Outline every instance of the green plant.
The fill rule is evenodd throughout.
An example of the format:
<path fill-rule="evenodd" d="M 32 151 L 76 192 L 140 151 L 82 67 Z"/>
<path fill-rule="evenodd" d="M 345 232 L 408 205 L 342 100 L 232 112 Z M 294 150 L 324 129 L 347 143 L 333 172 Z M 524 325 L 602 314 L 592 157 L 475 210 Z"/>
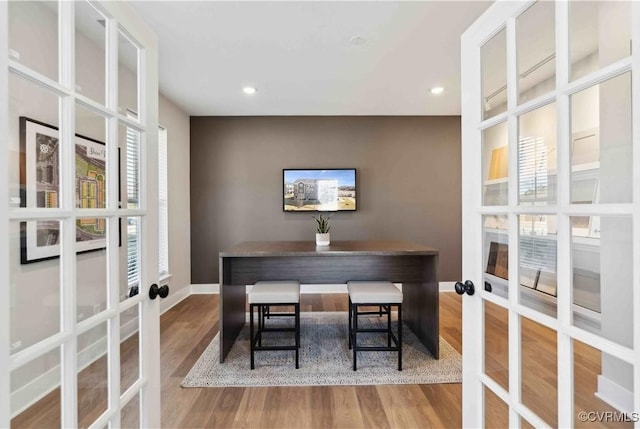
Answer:
<path fill-rule="evenodd" d="M 316 231 L 321 234 L 329 232 L 331 227 L 330 228 L 329 221 L 331 216 L 330 215 L 323 218 L 323 216 L 321 213 L 318 217 L 312 216 L 314 220 L 315 220 L 317 224 Z"/>

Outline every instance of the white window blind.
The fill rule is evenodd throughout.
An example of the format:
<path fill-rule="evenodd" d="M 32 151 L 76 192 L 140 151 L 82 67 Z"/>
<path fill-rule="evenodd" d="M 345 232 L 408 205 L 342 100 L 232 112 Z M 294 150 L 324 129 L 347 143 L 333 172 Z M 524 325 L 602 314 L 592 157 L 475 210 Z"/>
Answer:
<path fill-rule="evenodd" d="M 135 130 L 128 127 L 126 129 L 126 158 L 127 208 L 134 208 L 139 207 L 139 199 L 140 143 L 139 133 Z M 127 263 L 128 283 L 129 287 L 140 285 L 140 221 L 138 217 L 128 217 L 127 222 Z M 129 117 L 135 117 L 135 114 L 129 113 Z"/>
<path fill-rule="evenodd" d="M 167 131 L 164 127 L 159 127 L 158 139 L 159 145 L 159 236 L 159 264 L 160 276 L 167 275 L 169 271 L 168 215 L 168 170 L 167 147 Z"/>
<path fill-rule="evenodd" d="M 519 193 L 521 202 L 538 202 L 547 200 L 549 183 L 548 174 L 547 146 L 543 138 L 539 137 L 521 137 L 519 140 L 518 165 L 519 169 Z"/>

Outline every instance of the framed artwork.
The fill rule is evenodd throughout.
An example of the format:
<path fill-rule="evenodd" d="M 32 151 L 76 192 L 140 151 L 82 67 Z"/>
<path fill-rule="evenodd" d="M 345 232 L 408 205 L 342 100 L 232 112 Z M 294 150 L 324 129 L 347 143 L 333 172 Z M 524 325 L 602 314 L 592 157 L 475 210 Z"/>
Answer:
<path fill-rule="evenodd" d="M 20 128 L 21 160 L 20 171 L 21 191 L 21 207 L 40 208 L 59 208 L 60 186 L 60 157 L 59 132 L 56 127 L 25 117 L 20 117 Z M 75 192 L 76 208 L 106 208 L 106 147 L 104 143 L 87 137 L 75 135 Z M 53 220 L 21 222 L 21 263 L 26 264 L 59 257 L 60 222 Z M 81 218 L 76 222 L 76 247 L 78 252 L 85 252 L 106 248 L 107 220 L 102 218 Z"/>

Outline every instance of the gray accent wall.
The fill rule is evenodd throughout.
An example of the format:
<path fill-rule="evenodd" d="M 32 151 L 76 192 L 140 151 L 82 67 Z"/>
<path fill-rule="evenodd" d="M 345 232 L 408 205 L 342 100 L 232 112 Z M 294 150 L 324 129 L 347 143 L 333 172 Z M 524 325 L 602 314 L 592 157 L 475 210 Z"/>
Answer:
<path fill-rule="evenodd" d="M 242 241 L 255 240 L 316 240 L 312 213 L 282 212 L 282 169 L 287 168 L 357 168 L 357 212 L 334 212 L 331 222 L 331 240 L 406 240 L 440 249 L 439 281 L 459 281 L 461 274 L 461 149 L 460 116 L 419 117 L 367 117 L 191 117 L 191 277 L 194 284 L 218 283 L 218 253 Z"/>

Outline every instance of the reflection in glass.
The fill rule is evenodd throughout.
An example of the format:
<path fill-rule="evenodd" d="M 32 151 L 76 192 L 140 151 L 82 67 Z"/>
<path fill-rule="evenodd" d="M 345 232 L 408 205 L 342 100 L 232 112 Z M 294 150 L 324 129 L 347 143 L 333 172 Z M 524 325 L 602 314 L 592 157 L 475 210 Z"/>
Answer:
<path fill-rule="evenodd" d="M 141 137 L 140 132 L 132 128 L 121 125 L 119 128 L 119 137 L 121 152 L 125 153 L 125 171 L 123 175 L 126 179 L 125 187 L 123 188 L 125 201 L 120 202 L 123 208 L 136 208 L 140 207 L 140 195 L 139 191 L 140 187 L 140 147 Z"/>
<path fill-rule="evenodd" d="M 632 346 L 633 328 L 633 300 L 629 299 L 632 294 L 634 260 L 633 256 L 632 235 L 633 231 L 631 217 L 571 216 L 572 254 L 573 324 L 628 347 Z"/>
<path fill-rule="evenodd" d="M 557 310 L 555 297 L 557 293 L 557 220 L 555 215 L 519 215 L 519 270 L 520 300 L 522 304 L 555 318 Z"/>
<path fill-rule="evenodd" d="M 85 96 L 104 105 L 106 92 L 105 88 L 106 60 L 106 32 L 105 17 L 100 13 L 88 1 L 76 1 L 75 6 L 75 19 L 76 23 L 75 44 L 76 66 L 76 91 Z"/>
<path fill-rule="evenodd" d="M 487 119 L 501 113 L 505 112 L 507 108 L 506 50 L 506 30 L 503 29 L 481 47 L 482 86 L 483 119 Z"/>
<path fill-rule="evenodd" d="M 140 428 L 140 400 L 139 398 L 140 394 L 136 394 L 121 410 L 121 427 L 124 429 L 136 429 Z"/>
<path fill-rule="evenodd" d="M 604 1 L 575 1 L 569 3 L 569 29 L 570 79 L 575 80 L 624 58 L 631 54 L 631 2 L 623 1 L 608 2 Z"/>
<path fill-rule="evenodd" d="M 625 203 L 631 201 L 632 189 L 632 121 L 631 98 L 631 77 L 629 72 L 588 88 L 571 96 L 571 202 L 577 204 L 614 203 Z"/>
<path fill-rule="evenodd" d="M 60 164 L 61 160 L 59 142 L 59 97 L 39 86 L 10 72 L 9 77 L 9 137 L 8 141 L 10 158 L 9 169 L 10 202 L 13 207 L 59 207 L 62 196 L 60 186 Z"/>
<path fill-rule="evenodd" d="M 574 382 L 573 388 L 574 406 L 574 428 L 633 428 L 633 421 L 622 422 L 611 419 L 584 419 L 585 413 L 596 411 L 606 415 L 605 413 L 618 413 L 620 412 L 601 399 L 610 395 L 603 395 L 599 388 L 603 381 L 601 377 L 605 377 L 609 381 L 627 390 L 632 394 L 633 390 L 633 369 L 626 364 L 620 361 L 621 367 L 626 365 L 628 369 L 623 379 L 609 372 L 602 373 L 604 368 L 606 372 L 608 356 L 604 353 L 586 344 L 574 339 L 573 344 L 573 360 Z"/>
<path fill-rule="evenodd" d="M 46 1 L 8 1 L 8 13 L 9 58 L 16 61 L 33 70 L 55 81 L 58 81 L 58 2 Z"/>
<path fill-rule="evenodd" d="M 485 300 L 484 305 L 484 373 L 507 391 L 509 390 L 508 383 L 509 372 L 508 357 L 508 338 L 505 334 L 508 330 L 508 311 L 504 308 Z"/>
<path fill-rule="evenodd" d="M 488 388 L 485 385 L 484 390 L 484 398 L 485 402 L 484 413 L 485 423 L 483 427 L 488 428 L 505 428 L 509 426 L 509 410 L 508 405 L 504 402 Z"/>
<path fill-rule="evenodd" d="M 503 122 L 482 131 L 482 176 L 484 181 L 483 204 L 487 206 L 502 205 L 508 205 L 508 144 L 507 123 Z"/>
<path fill-rule="evenodd" d="M 11 421 L 10 428 L 22 428 L 26 427 L 41 428 L 61 427 L 61 417 L 60 384 L 61 380 L 60 363 L 61 351 L 58 347 L 12 371 L 10 377 L 11 392 L 16 395 L 11 402 L 11 415 L 15 415 Z M 43 396 L 33 403 L 24 403 L 25 390 L 29 391 L 28 399 L 34 399 Z"/>
<path fill-rule="evenodd" d="M 61 231 L 61 223 L 55 219 L 24 222 L 13 222 L 9 223 L 10 273 L 10 337 L 11 353 L 16 353 L 59 332 L 61 328 L 60 297 L 61 290 L 60 277 L 60 250 L 59 239 Z M 39 317 L 33 318 L 34 313 Z"/>
<path fill-rule="evenodd" d="M 521 386 L 522 403 L 546 422 L 549 428 L 557 426 L 558 416 L 557 379 L 557 333 L 551 329 L 520 315 L 521 331 Z"/>
<path fill-rule="evenodd" d="M 505 215 L 483 215 L 483 262 L 485 260 L 484 289 L 508 299 L 508 280 L 509 276 L 508 257 L 508 217 Z"/>
<path fill-rule="evenodd" d="M 556 200 L 556 166 L 557 162 L 556 139 L 556 103 L 551 103 L 519 117 L 518 166 L 519 202 L 523 205 L 541 205 L 554 204 Z"/>
<path fill-rule="evenodd" d="M 78 392 L 78 424 L 80 428 L 86 428 L 93 424 L 98 417 L 107 409 L 108 403 L 108 358 L 107 323 L 105 322 L 78 336 L 77 344 L 78 356 L 77 354 L 78 366 L 77 384 Z"/>
<path fill-rule="evenodd" d="M 135 306 L 122 313 L 120 321 L 121 325 L 121 334 L 122 340 L 120 346 L 121 376 L 121 395 L 140 378 L 139 358 L 140 354 L 139 329 L 139 306 Z"/>
<path fill-rule="evenodd" d="M 78 218 L 76 226 L 77 247 L 80 252 L 84 249 L 93 251 L 78 253 L 76 261 L 77 277 L 77 320 L 81 321 L 107 309 L 108 296 L 107 279 L 108 268 L 106 247 L 107 227 L 108 223 L 106 218 Z"/>
<path fill-rule="evenodd" d="M 537 1 L 516 19 L 516 43 L 518 79 L 519 105 L 555 89 L 555 6 L 554 2 Z"/>
<path fill-rule="evenodd" d="M 127 250 L 126 257 L 126 261 L 120 263 L 121 273 L 120 277 L 121 285 L 120 296 L 122 301 L 134 296 L 140 293 L 139 287 L 141 268 L 140 264 L 141 262 L 141 219 L 138 217 L 127 217 L 122 220 L 125 225 L 126 241 Z"/>
<path fill-rule="evenodd" d="M 118 94 L 119 110 L 121 114 L 126 115 L 128 111 L 138 112 L 138 96 L 139 50 L 129 37 L 124 34 L 121 29 L 119 33 L 118 58 Z"/>

